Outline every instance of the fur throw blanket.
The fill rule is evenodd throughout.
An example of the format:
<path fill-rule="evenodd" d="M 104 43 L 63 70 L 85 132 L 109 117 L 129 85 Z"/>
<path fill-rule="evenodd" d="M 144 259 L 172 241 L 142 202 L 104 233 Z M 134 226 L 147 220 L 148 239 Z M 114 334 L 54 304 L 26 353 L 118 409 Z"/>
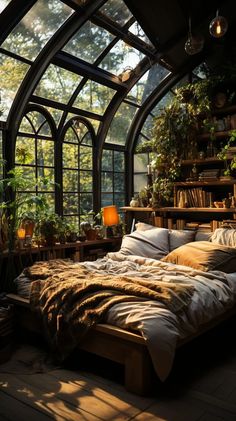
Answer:
<path fill-rule="evenodd" d="M 32 281 L 30 299 L 31 307 L 42 315 L 47 336 L 57 355 L 62 360 L 70 353 L 83 338 L 87 331 L 95 324 L 104 321 L 107 312 L 112 305 L 125 301 L 150 300 L 156 300 L 167 306 L 172 312 L 177 313 L 188 305 L 194 290 L 192 285 L 177 283 L 161 282 L 121 275 L 113 275 L 90 271 L 80 265 L 64 260 L 52 260 L 47 262 L 37 262 L 32 267 L 26 268 L 24 272 Z"/>

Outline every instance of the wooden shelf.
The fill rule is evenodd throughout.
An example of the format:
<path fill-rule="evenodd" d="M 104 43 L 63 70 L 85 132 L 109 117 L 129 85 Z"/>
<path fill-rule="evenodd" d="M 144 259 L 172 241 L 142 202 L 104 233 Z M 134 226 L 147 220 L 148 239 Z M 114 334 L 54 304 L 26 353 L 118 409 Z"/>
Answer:
<path fill-rule="evenodd" d="M 229 114 L 236 113 L 236 105 L 230 105 L 220 108 L 214 108 L 214 110 L 212 110 L 212 114 L 214 115 L 218 115 Z"/>
<path fill-rule="evenodd" d="M 218 138 L 221 139 L 227 137 L 231 135 L 231 131 L 233 130 L 226 130 L 224 131 L 219 131 L 214 133 L 214 136 L 217 140 Z M 209 140 L 210 138 L 210 134 L 208 133 L 205 133 L 198 135 L 198 139 L 201 140 Z"/>
<path fill-rule="evenodd" d="M 120 209 L 121 211 L 138 212 L 153 212 L 154 209 L 151 207 L 134 207 L 124 206 L 126 207 L 121 207 Z"/>
<path fill-rule="evenodd" d="M 220 163 L 224 162 L 216 157 L 207 157 L 203 159 L 192 159 L 182 160 L 181 165 L 182 166 L 187 166 L 195 164 L 204 165 L 212 164 L 213 163 Z"/>
<path fill-rule="evenodd" d="M 236 208 L 208 208 L 192 207 L 187 208 L 171 207 L 161 207 L 163 208 L 159 208 L 153 209 L 153 211 L 158 212 L 167 212 L 184 213 L 195 212 L 216 213 L 236 213 Z"/>
<path fill-rule="evenodd" d="M 208 181 L 191 181 L 175 182 L 174 185 L 176 187 L 183 187 L 206 186 L 217 186 L 228 185 L 232 185 L 236 184 L 236 179 L 231 179 L 233 180 L 226 180 Z"/>

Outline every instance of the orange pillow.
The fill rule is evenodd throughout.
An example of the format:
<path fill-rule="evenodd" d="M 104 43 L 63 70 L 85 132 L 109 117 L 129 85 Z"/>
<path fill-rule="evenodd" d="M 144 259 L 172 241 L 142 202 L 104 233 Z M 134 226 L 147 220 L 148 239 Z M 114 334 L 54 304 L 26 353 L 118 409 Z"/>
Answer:
<path fill-rule="evenodd" d="M 219 270 L 227 273 L 236 272 L 236 249 L 234 248 L 212 243 L 207 241 L 198 241 L 189 243 L 188 243 L 172 251 L 168 255 L 161 259 L 162 261 L 176 264 L 188 266 L 199 270 L 206 271 Z"/>

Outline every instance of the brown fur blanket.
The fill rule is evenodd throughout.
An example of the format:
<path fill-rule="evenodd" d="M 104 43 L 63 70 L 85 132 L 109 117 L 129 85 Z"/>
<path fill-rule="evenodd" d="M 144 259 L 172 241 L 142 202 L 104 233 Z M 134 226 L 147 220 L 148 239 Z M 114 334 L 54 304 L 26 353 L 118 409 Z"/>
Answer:
<path fill-rule="evenodd" d="M 46 262 L 38 262 L 23 271 L 32 281 L 30 300 L 32 309 L 40 312 L 43 318 L 47 335 L 59 358 L 64 359 L 76 346 L 80 342 L 87 331 L 96 323 L 103 322 L 109 308 L 115 304 L 126 301 L 149 300 L 156 300 L 167 306 L 172 312 L 177 313 L 188 305 L 194 290 L 193 285 L 154 281 L 129 276 L 104 274 L 92 272 L 81 266 L 65 260 L 53 260 Z"/>

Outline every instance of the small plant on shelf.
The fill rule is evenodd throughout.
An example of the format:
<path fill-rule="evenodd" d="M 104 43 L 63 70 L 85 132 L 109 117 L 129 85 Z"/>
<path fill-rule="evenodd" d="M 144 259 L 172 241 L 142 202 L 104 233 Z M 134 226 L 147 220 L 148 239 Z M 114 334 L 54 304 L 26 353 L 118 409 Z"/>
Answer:
<path fill-rule="evenodd" d="M 235 144 L 236 138 L 236 130 L 232 130 L 229 138 L 226 144 L 225 144 L 217 155 L 217 158 L 223 161 L 224 161 L 224 163 L 225 169 L 223 173 L 224 177 L 231 178 L 233 178 L 234 173 L 236 169 L 236 153 L 235 149 L 236 148 L 232 149 L 232 145 Z"/>

